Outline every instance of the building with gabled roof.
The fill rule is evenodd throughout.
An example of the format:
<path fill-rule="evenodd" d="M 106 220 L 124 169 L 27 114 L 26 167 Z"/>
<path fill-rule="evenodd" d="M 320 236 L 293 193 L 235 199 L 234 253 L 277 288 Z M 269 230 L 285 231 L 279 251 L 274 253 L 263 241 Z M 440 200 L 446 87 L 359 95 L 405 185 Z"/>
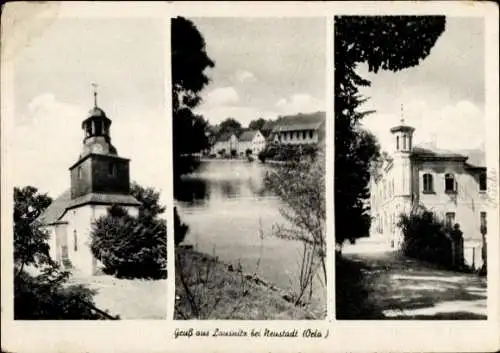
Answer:
<path fill-rule="evenodd" d="M 263 134 L 258 130 L 244 130 L 240 135 L 238 139 L 238 152 L 239 156 L 244 155 L 248 152 L 246 151 L 251 151 L 251 154 L 256 155 L 265 149 L 266 144 L 266 140 Z"/>
<path fill-rule="evenodd" d="M 318 144 L 325 136 L 325 128 L 326 116 L 325 112 L 318 112 L 306 114 L 299 113 L 299 114 L 280 117 L 274 124 L 272 131 L 272 141 L 284 144 Z"/>

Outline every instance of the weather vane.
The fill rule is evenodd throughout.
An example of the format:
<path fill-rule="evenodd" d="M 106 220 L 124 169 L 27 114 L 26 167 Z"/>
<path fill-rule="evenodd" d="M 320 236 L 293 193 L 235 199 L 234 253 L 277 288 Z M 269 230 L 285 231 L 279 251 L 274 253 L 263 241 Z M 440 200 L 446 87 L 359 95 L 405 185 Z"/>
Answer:
<path fill-rule="evenodd" d="M 93 83 L 91 84 L 93 88 L 94 102 L 94 106 L 97 107 L 97 89 L 98 85 L 95 83 Z"/>

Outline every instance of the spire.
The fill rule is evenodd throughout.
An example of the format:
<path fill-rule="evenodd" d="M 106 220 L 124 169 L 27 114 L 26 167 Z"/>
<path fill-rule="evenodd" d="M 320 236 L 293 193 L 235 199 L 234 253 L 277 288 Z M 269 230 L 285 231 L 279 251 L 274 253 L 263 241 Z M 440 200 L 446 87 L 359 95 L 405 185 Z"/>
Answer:
<path fill-rule="evenodd" d="M 403 104 L 401 104 L 401 117 L 400 119 L 401 125 L 404 125 L 404 115 L 403 108 Z"/>
<path fill-rule="evenodd" d="M 94 107 L 97 108 L 97 87 L 98 85 L 94 83 L 91 84 L 93 88 L 94 102 Z"/>

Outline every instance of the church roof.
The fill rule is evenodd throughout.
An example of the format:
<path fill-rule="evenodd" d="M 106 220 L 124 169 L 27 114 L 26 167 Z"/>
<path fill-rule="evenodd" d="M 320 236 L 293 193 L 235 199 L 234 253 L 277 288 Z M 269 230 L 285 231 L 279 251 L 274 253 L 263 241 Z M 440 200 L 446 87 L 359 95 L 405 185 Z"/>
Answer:
<path fill-rule="evenodd" d="M 93 107 L 88 113 L 88 117 L 106 117 L 106 115 L 104 111 L 100 108 L 96 106 L 97 107 Z"/>
<path fill-rule="evenodd" d="M 108 194 L 90 193 L 82 196 L 75 199 L 71 199 L 71 191 L 68 189 L 55 199 L 43 213 L 38 217 L 37 221 L 45 225 L 50 225 L 58 222 L 67 210 L 87 204 L 97 204 L 112 205 L 114 204 L 121 205 L 137 206 L 141 204 L 136 198 L 131 195 L 115 194 Z"/>

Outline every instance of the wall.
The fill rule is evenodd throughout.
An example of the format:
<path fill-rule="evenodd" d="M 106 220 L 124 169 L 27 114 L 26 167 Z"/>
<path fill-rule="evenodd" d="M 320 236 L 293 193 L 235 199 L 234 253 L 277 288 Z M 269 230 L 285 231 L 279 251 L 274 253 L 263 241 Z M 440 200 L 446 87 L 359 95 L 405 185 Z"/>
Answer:
<path fill-rule="evenodd" d="M 90 193 L 92 188 L 92 163 L 90 158 L 87 158 L 77 166 L 70 170 L 71 186 L 71 198 L 76 198 L 83 195 Z M 78 173 L 79 167 L 81 170 L 81 177 L 79 177 Z"/>
<path fill-rule="evenodd" d="M 284 144 L 301 144 L 318 143 L 319 137 L 318 130 L 301 130 L 299 131 L 288 131 L 279 133 L 279 141 Z M 310 138 L 310 131 L 314 132 Z M 304 137 L 304 131 L 306 136 Z"/>
<path fill-rule="evenodd" d="M 447 212 L 455 212 L 455 223 L 459 224 L 462 231 L 464 239 L 481 239 L 480 228 L 480 212 L 487 211 L 487 193 L 479 191 L 478 173 L 466 169 L 464 163 L 460 161 L 419 161 L 414 163 L 412 183 L 418 202 L 444 220 Z M 457 194 L 447 194 L 445 191 L 445 173 L 450 173 L 455 175 Z M 430 173 L 433 177 L 433 193 L 423 193 L 423 174 Z"/>
<path fill-rule="evenodd" d="M 128 193 L 130 189 L 129 166 L 129 161 L 125 159 L 117 158 L 110 156 L 104 156 L 92 155 L 92 186 L 93 192 L 100 193 Z M 109 172 L 109 166 L 111 162 L 116 167 L 116 174 L 112 176 Z"/>

